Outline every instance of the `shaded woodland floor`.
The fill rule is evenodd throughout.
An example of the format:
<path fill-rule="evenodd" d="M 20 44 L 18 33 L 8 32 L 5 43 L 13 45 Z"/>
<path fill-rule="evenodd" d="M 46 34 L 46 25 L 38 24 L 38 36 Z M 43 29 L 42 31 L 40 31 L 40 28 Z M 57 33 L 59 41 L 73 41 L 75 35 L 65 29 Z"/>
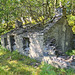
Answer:
<path fill-rule="evenodd" d="M 35 60 L 28 57 L 24 56 L 20 54 L 16 51 L 12 52 L 12 53 L 6 49 L 5 49 L 0 46 L 0 75 L 75 75 L 74 70 L 70 69 L 69 70 L 63 69 L 58 69 L 52 66 L 45 63 L 45 65 L 42 61 L 41 63 Z"/>

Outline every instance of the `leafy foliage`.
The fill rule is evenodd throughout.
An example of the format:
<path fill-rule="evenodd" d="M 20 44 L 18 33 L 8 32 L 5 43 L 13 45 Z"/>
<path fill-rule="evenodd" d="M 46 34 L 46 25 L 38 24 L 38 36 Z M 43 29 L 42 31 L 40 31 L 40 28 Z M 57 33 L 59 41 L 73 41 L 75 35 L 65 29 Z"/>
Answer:
<path fill-rule="evenodd" d="M 70 26 L 71 26 L 74 33 L 75 33 L 75 15 L 74 17 L 72 14 L 67 16 L 68 18 L 68 22 Z"/>
<path fill-rule="evenodd" d="M 75 4 L 74 6 L 75 1 L 73 0 L 0 0 L 0 22 L 2 25 L 2 29 L 4 29 L 4 28 L 3 24 L 5 23 L 7 31 L 8 30 L 12 29 L 8 27 L 12 26 L 13 29 L 14 27 L 13 26 L 16 19 L 18 19 L 24 23 L 22 24 L 26 24 L 30 23 L 35 24 L 41 22 L 42 22 L 43 25 L 46 21 L 51 19 L 55 14 L 55 9 L 59 7 L 63 7 L 62 6 L 66 7 L 67 13 L 67 14 L 71 14 L 71 12 L 74 16 L 75 14 L 74 15 L 74 10 Z M 13 23 L 8 23 L 11 22 Z M 0 30 L 3 31 L 5 30 Z M 4 23 L 3 22 L 4 20 Z"/>
<path fill-rule="evenodd" d="M 66 53 L 66 54 L 72 56 L 70 55 L 75 55 L 75 50 L 68 50 Z"/>

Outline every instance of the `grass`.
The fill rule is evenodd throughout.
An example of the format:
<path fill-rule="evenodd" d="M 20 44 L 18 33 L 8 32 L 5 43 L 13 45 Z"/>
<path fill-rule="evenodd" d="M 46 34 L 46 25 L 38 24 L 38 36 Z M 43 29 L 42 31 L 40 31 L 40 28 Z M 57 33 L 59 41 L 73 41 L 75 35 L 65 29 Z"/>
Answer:
<path fill-rule="evenodd" d="M 41 65 L 40 62 L 37 61 L 26 56 L 24 56 L 20 54 L 16 51 L 12 52 L 12 53 L 8 50 L 4 48 L 3 49 L 0 45 L 0 75 L 75 75 L 74 71 L 72 70 L 74 69 L 62 69 L 56 68 L 52 66 L 42 62 L 41 61 Z M 36 62 L 40 64 L 39 66 L 35 67 Z M 30 64 L 33 63 L 35 64 Z"/>
<path fill-rule="evenodd" d="M 36 70 L 34 66 L 37 61 L 33 59 L 31 59 L 28 57 L 21 55 L 16 51 L 15 51 L 11 53 L 11 52 L 7 50 L 2 48 L 1 46 L 0 49 L 0 75 L 35 75 L 36 71 L 37 73 L 37 67 Z M 29 64 L 33 62 L 33 63 L 35 64 L 31 65 Z"/>
<path fill-rule="evenodd" d="M 62 68 L 64 69 L 56 68 L 54 67 L 45 63 L 41 69 L 40 74 L 41 75 L 75 75 L 74 69 L 68 68 L 70 69 L 66 69 Z"/>

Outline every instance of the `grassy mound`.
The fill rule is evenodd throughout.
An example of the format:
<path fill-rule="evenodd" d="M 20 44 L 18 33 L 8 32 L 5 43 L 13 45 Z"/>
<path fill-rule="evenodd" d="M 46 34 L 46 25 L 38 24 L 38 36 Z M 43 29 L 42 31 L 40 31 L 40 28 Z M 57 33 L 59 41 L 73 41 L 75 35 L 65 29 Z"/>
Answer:
<path fill-rule="evenodd" d="M 35 75 L 36 71 L 37 72 L 34 66 L 37 61 L 33 59 L 31 59 L 28 57 L 21 55 L 16 51 L 15 51 L 11 53 L 11 52 L 7 50 L 2 48 L 1 46 L 0 48 L 0 75 Z M 34 63 L 32 66 L 31 63 L 34 62 Z"/>
<path fill-rule="evenodd" d="M 68 69 L 59 69 L 58 67 L 58 69 L 52 66 L 42 62 L 41 64 L 39 63 L 41 62 L 38 62 L 35 60 L 28 57 L 24 56 L 20 54 L 16 51 L 12 52 L 12 53 L 6 49 L 5 49 L 0 46 L 0 75 L 75 75 L 74 71 L 71 69 L 66 70 Z M 36 63 L 40 64 L 40 65 L 36 66 Z"/>

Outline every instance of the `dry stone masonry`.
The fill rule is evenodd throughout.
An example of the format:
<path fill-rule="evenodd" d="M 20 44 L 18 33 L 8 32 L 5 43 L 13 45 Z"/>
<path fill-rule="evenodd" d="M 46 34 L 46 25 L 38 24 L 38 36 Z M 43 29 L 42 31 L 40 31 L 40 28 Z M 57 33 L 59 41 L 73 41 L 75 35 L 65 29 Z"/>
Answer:
<path fill-rule="evenodd" d="M 69 26 L 67 21 L 65 17 L 61 16 L 58 16 L 54 18 L 51 23 L 48 22 L 44 28 L 40 28 L 42 27 L 40 26 L 41 27 L 37 26 L 30 27 L 26 28 L 28 27 L 23 28 L 22 25 L 22 23 L 18 21 L 16 21 L 16 29 L 14 29 L 7 33 L 1 36 L 1 42 L 2 46 L 8 49 L 12 52 L 12 51 L 17 50 L 22 54 L 31 57 L 29 58 L 33 58 L 40 61 L 44 61 L 48 63 L 48 64 L 52 64 L 52 65 L 57 67 L 66 68 L 70 67 L 75 68 L 75 56 L 72 56 L 69 58 L 70 57 L 63 54 L 68 50 L 72 50 L 70 49 L 75 48 L 75 44 L 74 43 L 74 48 L 72 44 L 73 44 L 73 34 L 70 26 Z"/>

